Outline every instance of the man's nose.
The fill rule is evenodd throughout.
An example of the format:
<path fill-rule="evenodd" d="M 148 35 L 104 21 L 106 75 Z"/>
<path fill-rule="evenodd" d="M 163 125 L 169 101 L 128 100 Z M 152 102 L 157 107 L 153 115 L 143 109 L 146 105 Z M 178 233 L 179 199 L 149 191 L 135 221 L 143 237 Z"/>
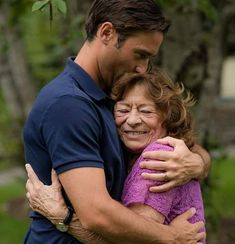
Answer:
<path fill-rule="evenodd" d="M 149 64 L 149 60 L 144 60 L 146 61 L 143 61 L 136 66 L 136 72 L 141 74 L 147 72 Z"/>

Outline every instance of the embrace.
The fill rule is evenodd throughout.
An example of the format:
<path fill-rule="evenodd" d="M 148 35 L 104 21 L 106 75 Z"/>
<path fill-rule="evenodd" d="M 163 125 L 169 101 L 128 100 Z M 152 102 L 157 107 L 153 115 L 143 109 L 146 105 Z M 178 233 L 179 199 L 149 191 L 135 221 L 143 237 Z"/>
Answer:
<path fill-rule="evenodd" d="M 33 211 L 31 215 L 32 221 L 24 242 L 30 244 L 45 243 L 181 243 L 205 243 L 205 220 L 199 180 L 204 178 L 208 173 L 211 161 L 208 153 L 195 143 L 189 107 L 193 104 L 192 98 L 181 85 L 174 83 L 159 69 L 150 70 L 150 59 L 157 54 L 163 40 L 164 34 L 169 27 L 169 23 L 153 0 L 95 0 L 90 9 L 86 24 L 87 39 L 75 58 L 69 58 L 64 71 L 41 90 L 26 122 L 24 130 L 24 140 L 26 159 L 31 165 L 26 166 L 29 178 L 27 182 L 27 197 Z"/>

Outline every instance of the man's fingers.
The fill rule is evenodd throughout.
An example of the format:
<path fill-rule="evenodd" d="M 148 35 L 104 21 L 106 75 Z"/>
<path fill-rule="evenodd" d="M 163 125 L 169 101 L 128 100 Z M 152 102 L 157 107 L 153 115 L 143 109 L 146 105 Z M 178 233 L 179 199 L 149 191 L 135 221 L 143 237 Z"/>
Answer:
<path fill-rule="evenodd" d="M 199 232 L 198 234 L 197 232 L 196 239 L 197 241 L 201 241 L 205 239 L 206 239 L 206 233 L 204 232 Z"/>
<path fill-rule="evenodd" d="M 35 173 L 33 169 L 30 164 L 26 164 L 25 166 L 28 176 L 28 177 L 32 183 L 32 184 L 36 184 L 41 183 L 39 179 Z"/>
<path fill-rule="evenodd" d="M 166 151 L 160 150 L 158 151 L 147 151 L 142 154 L 142 156 L 146 159 L 151 159 L 155 160 L 164 161 L 170 158 L 172 158 L 172 152 L 174 151 Z"/>
<path fill-rule="evenodd" d="M 165 162 L 159 161 L 154 161 L 151 160 L 147 161 L 143 161 L 140 163 L 140 167 L 143 168 L 154 170 L 167 171 L 169 168 L 169 164 Z"/>
<path fill-rule="evenodd" d="M 200 222 L 197 222 L 194 224 L 196 229 L 196 232 L 199 232 L 203 227 L 204 229 L 205 223 L 202 221 L 198 221 Z"/>
<path fill-rule="evenodd" d="M 176 218 L 179 219 L 183 220 L 187 220 L 194 216 L 195 212 L 196 214 L 196 209 L 195 208 L 191 208 L 187 210 L 187 211 L 180 215 L 175 218 L 176 220 Z M 199 223 L 200 225 L 200 222 Z M 203 228 L 203 225 L 202 226 Z"/>
<path fill-rule="evenodd" d="M 157 181 L 169 181 L 170 178 L 168 177 L 167 172 L 157 173 L 145 173 L 145 172 L 140 175 L 145 179 Z"/>
<path fill-rule="evenodd" d="M 149 189 L 149 191 L 154 192 L 164 192 L 169 190 L 175 187 L 176 186 L 176 182 L 174 181 L 170 181 L 168 182 L 158 186 L 151 186 Z"/>
<path fill-rule="evenodd" d="M 179 141 L 183 141 L 182 140 L 174 138 L 173 137 L 167 136 L 168 137 L 161 138 L 157 140 L 157 142 L 163 144 L 167 144 L 173 147 L 174 147 L 179 143 L 181 142 Z"/>

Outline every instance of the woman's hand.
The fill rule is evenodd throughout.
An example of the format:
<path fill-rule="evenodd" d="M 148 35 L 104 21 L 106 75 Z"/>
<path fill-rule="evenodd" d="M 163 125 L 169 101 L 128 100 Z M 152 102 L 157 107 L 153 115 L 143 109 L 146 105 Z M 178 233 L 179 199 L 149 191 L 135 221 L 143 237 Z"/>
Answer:
<path fill-rule="evenodd" d="M 166 191 L 172 188 L 177 186 L 182 185 L 188 182 L 192 179 L 199 179 L 204 173 L 206 165 L 210 164 L 210 158 L 208 159 L 209 161 L 205 163 L 201 154 L 192 152 L 188 148 L 185 144 L 183 140 L 177 139 L 170 137 L 167 137 L 157 140 L 157 142 L 170 145 L 170 146 L 174 147 L 174 151 L 154 151 L 144 152 L 143 155 L 146 161 L 141 162 L 140 167 L 160 171 L 162 171 L 162 173 L 157 172 L 152 174 L 148 173 L 143 173 L 143 178 L 158 181 L 166 181 L 162 185 L 156 186 L 152 186 L 149 191 L 157 192 L 161 192 Z"/>
<path fill-rule="evenodd" d="M 50 220 L 54 224 L 65 217 L 67 212 L 67 208 L 62 195 L 61 190 L 61 186 L 56 173 L 53 169 L 51 173 L 51 177 L 52 185 L 44 185 L 39 179 L 32 168 L 30 164 L 26 164 L 26 170 L 28 175 L 28 179 L 26 183 L 26 189 L 27 191 L 26 196 L 29 202 L 31 209 L 38 212 Z"/>

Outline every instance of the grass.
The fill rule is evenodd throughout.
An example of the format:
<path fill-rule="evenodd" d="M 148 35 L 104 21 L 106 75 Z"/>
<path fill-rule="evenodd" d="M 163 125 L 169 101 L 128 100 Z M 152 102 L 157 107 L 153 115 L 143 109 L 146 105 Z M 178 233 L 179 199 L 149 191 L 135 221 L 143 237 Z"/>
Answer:
<path fill-rule="evenodd" d="M 216 208 L 220 214 L 224 217 L 231 217 L 231 216 L 235 217 L 235 159 L 228 158 L 218 161 L 214 162 L 211 173 L 214 184 L 212 194 L 212 198 Z"/>
<path fill-rule="evenodd" d="M 0 243 L 3 244 L 10 244 L 14 243 L 15 244 L 22 243 L 25 234 L 29 223 L 28 217 L 27 216 L 23 217 L 14 217 L 8 213 L 7 208 L 7 203 L 12 200 L 25 195 L 24 182 L 20 181 L 18 181 L 6 186 L 1 186 L 0 189 L 0 227 L 1 225 L 0 232 L 1 239 Z M 16 205 L 14 211 L 20 211 L 20 207 Z"/>

